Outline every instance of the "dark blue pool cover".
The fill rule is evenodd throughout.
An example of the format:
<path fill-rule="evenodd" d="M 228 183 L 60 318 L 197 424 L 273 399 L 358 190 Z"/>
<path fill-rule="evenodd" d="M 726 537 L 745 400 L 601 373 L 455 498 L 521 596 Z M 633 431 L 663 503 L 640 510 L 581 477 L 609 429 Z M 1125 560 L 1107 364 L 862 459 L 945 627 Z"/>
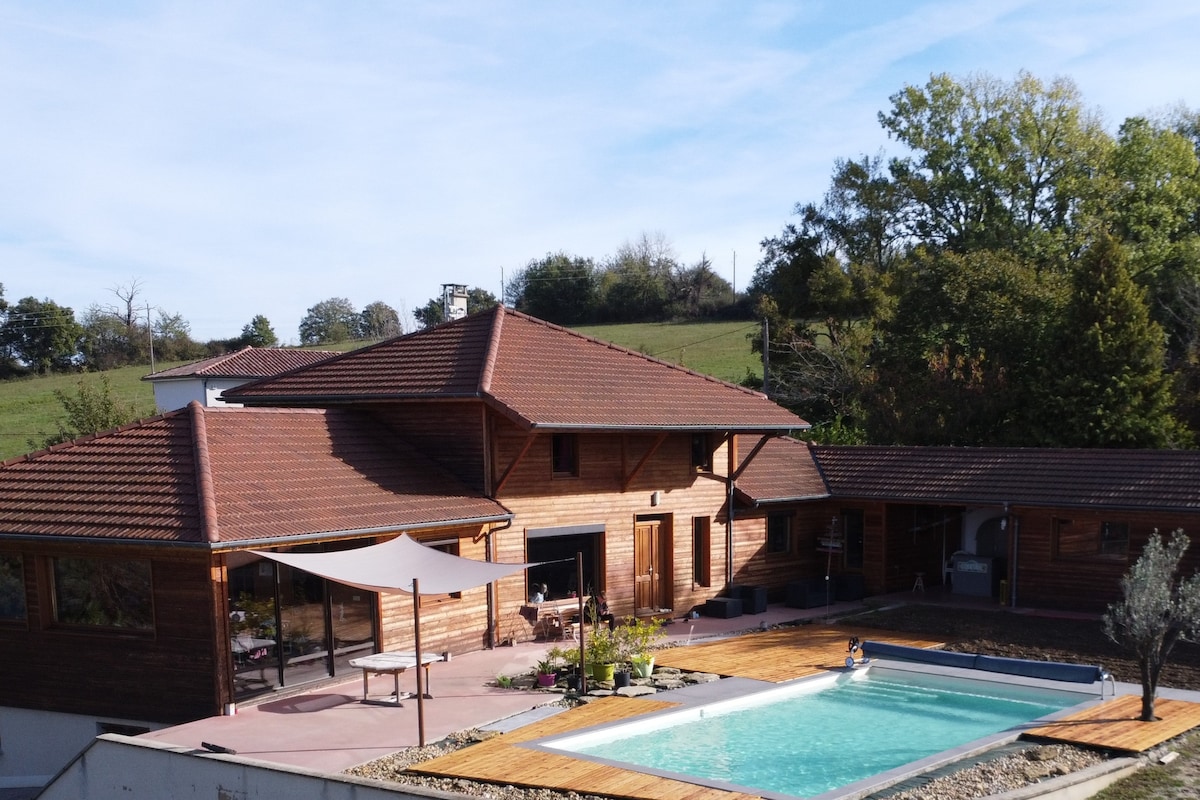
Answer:
<path fill-rule="evenodd" d="M 866 640 L 861 646 L 864 656 L 871 658 L 887 658 L 913 662 L 980 670 L 1026 677 L 1077 683 L 1092 683 L 1103 679 L 1104 671 L 1100 666 L 1070 664 L 1061 662 L 1039 661 L 928 649 Z"/>

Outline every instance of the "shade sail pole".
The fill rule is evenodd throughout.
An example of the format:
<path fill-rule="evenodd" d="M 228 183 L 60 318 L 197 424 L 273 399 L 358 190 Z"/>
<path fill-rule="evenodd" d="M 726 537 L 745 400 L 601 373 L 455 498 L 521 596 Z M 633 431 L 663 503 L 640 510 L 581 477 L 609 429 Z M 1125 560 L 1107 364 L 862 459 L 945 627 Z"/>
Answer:
<path fill-rule="evenodd" d="M 579 656 L 580 694 L 585 696 L 587 692 L 587 671 L 584 659 L 585 651 L 586 621 L 584 615 L 583 569 L 582 552 L 578 550 L 576 556 L 579 617 Z"/>
<path fill-rule="evenodd" d="M 420 630 L 419 595 L 419 581 L 414 576 L 413 581 L 414 628 L 414 647 L 416 663 L 416 677 L 417 697 L 419 746 L 425 747 L 424 711 L 423 706 L 424 692 Z M 398 703 L 400 698 L 396 697 Z"/>

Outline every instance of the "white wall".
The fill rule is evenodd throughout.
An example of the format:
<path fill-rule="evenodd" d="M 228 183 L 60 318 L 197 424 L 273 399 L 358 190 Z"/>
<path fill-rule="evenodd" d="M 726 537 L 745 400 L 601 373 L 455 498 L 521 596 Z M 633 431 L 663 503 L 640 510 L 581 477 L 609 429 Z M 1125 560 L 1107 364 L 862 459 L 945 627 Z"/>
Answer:
<path fill-rule="evenodd" d="M 163 726 L 146 722 L 32 710 L 0 706 L 0 788 L 42 786 L 65 766 L 98 735 L 100 722 L 157 729 Z"/>
<path fill-rule="evenodd" d="M 444 793 L 424 792 L 417 788 L 339 775 L 329 775 L 266 763 L 233 755 L 217 755 L 168 744 L 114 735 L 105 735 L 99 738 L 39 795 L 39 800 L 142 800 L 194 800 L 198 798 L 236 798 L 240 800 L 276 800 L 280 798 L 321 798 L 325 800 L 398 800 L 449 796 Z"/>
<path fill-rule="evenodd" d="M 226 403 L 219 399 L 220 394 L 224 391 L 241 385 L 247 381 L 243 379 L 191 377 L 186 379 L 153 381 L 156 405 L 159 412 L 164 412 L 184 408 L 194 399 L 206 407 L 227 405 L 240 407 L 242 404 Z"/>

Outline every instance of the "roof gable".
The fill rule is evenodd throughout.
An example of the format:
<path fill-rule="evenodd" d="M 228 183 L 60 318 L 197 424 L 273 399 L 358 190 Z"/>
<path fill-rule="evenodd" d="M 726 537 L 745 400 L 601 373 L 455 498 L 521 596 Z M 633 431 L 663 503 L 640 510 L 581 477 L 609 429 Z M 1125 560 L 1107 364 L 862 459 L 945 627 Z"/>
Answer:
<path fill-rule="evenodd" d="M 243 403 L 305 405 L 386 400 L 437 400 L 479 398 L 526 427 L 551 427 L 560 429 L 655 428 L 750 430 L 785 430 L 809 427 L 806 422 L 758 393 L 586 336 L 497 305 L 493 309 L 357 351 L 279 377 L 263 379 L 224 393 L 225 399 Z"/>
<path fill-rule="evenodd" d="M 216 356 L 147 375 L 141 379 L 149 381 L 197 377 L 234 378 L 242 379 L 272 376 L 322 361 L 337 353 L 330 351 L 303 350 L 292 348 L 266 348 L 246 347 L 241 350 Z"/>
<path fill-rule="evenodd" d="M 5 463 L 0 470 L 0 534 L 210 544 L 436 525 L 507 517 L 504 507 L 472 491 L 365 415 L 353 410 L 204 408 L 195 402 L 185 409 Z"/>
<path fill-rule="evenodd" d="M 768 503 L 821 499 L 829 497 L 829 492 L 807 443 L 787 436 L 776 436 L 769 439 L 757 453 L 753 453 L 754 441 L 748 437 L 739 437 L 739 448 L 742 453 L 740 464 L 744 469 L 734 483 L 741 500 L 757 505 Z"/>

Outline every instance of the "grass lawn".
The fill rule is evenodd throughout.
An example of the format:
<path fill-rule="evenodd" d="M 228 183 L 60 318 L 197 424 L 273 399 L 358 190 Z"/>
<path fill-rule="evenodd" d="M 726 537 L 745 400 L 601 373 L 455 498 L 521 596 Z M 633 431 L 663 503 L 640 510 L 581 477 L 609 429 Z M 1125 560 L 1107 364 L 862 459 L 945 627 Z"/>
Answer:
<path fill-rule="evenodd" d="M 578 332 L 733 383 L 741 383 L 749 373 L 761 378 L 762 372 L 761 357 L 751 352 L 751 338 L 760 337 L 761 325 L 757 322 L 745 321 L 697 323 L 647 323 L 582 326 L 575 328 Z"/>
<path fill-rule="evenodd" d="M 40 448 L 42 439 L 58 431 L 58 420 L 65 419 L 65 410 L 55 395 L 56 390 L 70 396 L 75 395 L 80 381 L 99 387 L 102 376 L 109 380 L 112 395 L 119 404 L 133 404 L 139 416 L 150 416 L 156 413 L 152 385 L 140 379 L 150 372 L 149 365 L 125 367 L 101 373 L 55 375 L 25 378 L 0 382 L 0 460 L 11 458 Z M 155 364 L 157 370 L 167 369 L 178 364 Z"/>

